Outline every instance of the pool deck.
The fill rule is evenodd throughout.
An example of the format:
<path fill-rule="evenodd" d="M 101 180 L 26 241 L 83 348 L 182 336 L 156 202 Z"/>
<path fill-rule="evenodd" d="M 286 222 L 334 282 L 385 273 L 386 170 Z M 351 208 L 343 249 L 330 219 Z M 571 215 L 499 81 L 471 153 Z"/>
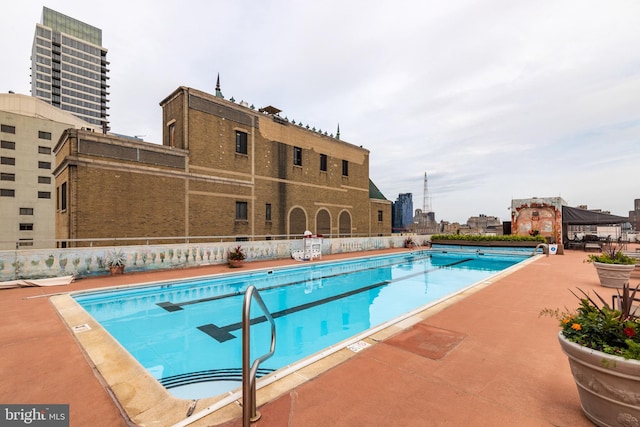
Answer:
<path fill-rule="evenodd" d="M 525 266 L 457 296 L 423 313 L 417 321 L 402 323 L 395 333 L 378 334 L 366 341 L 373 344 L 307 381 L 279 394 L 272 394 L 268 402 L 258 402 L 262 417 L 254 426 L 475 426 L 592 426 L 581 410 L 576 388 L 567 361 L 557 341 L 558 325 L 554 319 L 538 316 L 541 308 L 575 308 L 577 301 L 568 289 L 595 290 L 606 299 L 616 290 L 600 287 L 595 269 L 585 262 L 586 252 L 573 250 L 561 255 L 541 256 Z M 229 272 L 226 265 L 78 280 L 67 286 L 0 290 L 1 323 L 0 328 L 0 404 L 70 404 L 70 426 L 121 426 L 134 425 L 114 401 L 111 390 L 99 375 L 50 301 L 48 294 Z M 259 268 L 296 264 L 291 259 L 247 264 L 242 269 Z M 196 425 L 241 426 L 241 418 L 221 423 L 212 418 L 205 418 Z M 161 417 L 144 425 L 172 425 Z M 366 255 L 358 254 L 325 256 L 323 260 Z M 637 269 L 631 280 L 632 286 L 640 282 Z M 631 244 L 628 249 L 633 251 L 637 244 Z"/>

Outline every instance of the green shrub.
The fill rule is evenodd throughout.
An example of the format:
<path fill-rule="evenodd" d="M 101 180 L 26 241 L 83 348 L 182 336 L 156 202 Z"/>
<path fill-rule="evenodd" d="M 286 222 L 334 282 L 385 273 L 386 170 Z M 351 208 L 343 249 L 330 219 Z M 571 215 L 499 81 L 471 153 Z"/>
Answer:
<path fill-rule="evenodd" d="M 431 236 L 431 241 L 438 240 L 484 241 L 511 241 L 515 242 L 524 241 L 537 241 L 542 243 L 546 242 L 545 238 L 539 235 L 535 236 L 506 235 L 500 236 L 478 235 L 449 234 L 437 234 Z"/>

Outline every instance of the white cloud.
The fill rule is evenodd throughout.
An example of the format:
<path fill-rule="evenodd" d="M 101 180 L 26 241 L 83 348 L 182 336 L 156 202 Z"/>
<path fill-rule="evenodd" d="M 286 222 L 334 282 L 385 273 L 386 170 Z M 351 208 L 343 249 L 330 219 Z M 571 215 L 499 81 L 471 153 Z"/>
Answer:
<path fill-rule="evenodd" d="M 640 113 L 640 54 L 638 50 L 640 5 L 636 0 L 514 2 L 505 0 L 444 2 L 428 1 L 365 2 L 221 1 L 114 1 L 101 8 L 99 14 L 85 3 L 63 0 L 50 0 L 49 7 L 101 28 L 111 63 L 111 116 L 113 132 L 145 136 L 148 141 L 161 142 L 161 100 L 182 84 L 213 93 L 218 72 L 224 95 L 259 106 L 274 105 L 291 119 L 334 133 L 339 122 L 343 139 L 371 150 L 371 177 L 386 197 L 394 201 L 399 193 L 412 192 L 415 207 L 422 207 L 423 172 L 428 172 L 432 206 L 438 219 L 462 221 L 480 213 L 504 217 L 511 198 L 561 195 L 572 204 L 586 204 L 625 216 L 640 193 L 633 180 L 639 163 Z M 0 15 L 5 65 L 0 71 L 1 89 L 29 93 L 29 58 L 34 28 L 42 13 L 40 4 L 17 4 Z"/>

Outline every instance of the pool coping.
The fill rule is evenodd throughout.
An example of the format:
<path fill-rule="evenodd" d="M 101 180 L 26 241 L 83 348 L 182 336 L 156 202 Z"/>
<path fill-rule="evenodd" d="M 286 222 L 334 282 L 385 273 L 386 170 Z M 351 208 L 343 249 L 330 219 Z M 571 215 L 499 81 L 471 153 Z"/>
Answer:
<path fill-rule="evenodd" d="M 240 389 L 216 396 L 197 400 L 181 399 L 173 396 L 118 342 L 73 299 L 74 294 L 86 293 L 94 290 L 85 290 L 54 295 L 49 298 L 71 334 L 76 340 L 90 365 L 102 379 L 107 389 L 133 423 L 143 426 L 157 425 L 192 426 L 220 424 L 242 416 L 242 394 Z M 347 348 L 355 343 L 358 349 L 381 342 L 409 328 L 462 299 L 490 285 L 505 276 L 543 257 L 536 255 L 489 277 L 459 290 L 447 296 L 415 309 L 403 315 L 368 330 L 257 380 L 257 406 L 263 405 L 292 389 L 316 377 L 355 356 L 358 352 Z M 166 281 L 155 281 L 143 283 L 99 289 L 100 291 L 153 285 Z"/>

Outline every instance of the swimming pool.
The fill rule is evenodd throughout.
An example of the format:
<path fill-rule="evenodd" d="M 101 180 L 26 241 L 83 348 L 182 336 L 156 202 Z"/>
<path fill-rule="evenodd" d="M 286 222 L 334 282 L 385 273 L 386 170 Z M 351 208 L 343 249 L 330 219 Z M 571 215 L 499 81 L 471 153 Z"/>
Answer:
<path fill-rule="evenodd" d="M 304 264 L 300 266 L 171 282 L 118 290 L 87 292 L 75 295 L 74 299 L 90 314 L 163 385 L 175 396 L 184 399 L 196 399 L 224 393 L 240 386 L 242 353 L 241 338 L 241 320 L 243 293 L 250 284 L 256 287 L 276 321 L 277 342 L 275 355 L 261 364 L 260 376 L 270 373 L 361 333 L 485 279 L 529 257 L 522 255 L 488 255 L 477 251 L 449 253 L 423 251 L 419 253 L 373 257 L 339 262 Z M 268 351 L 270 339 L 269 324 L 260 320 L 262 312 L 252 308 L 254 320 L 251 335 L 252 354 L 259 355 Z"/>

